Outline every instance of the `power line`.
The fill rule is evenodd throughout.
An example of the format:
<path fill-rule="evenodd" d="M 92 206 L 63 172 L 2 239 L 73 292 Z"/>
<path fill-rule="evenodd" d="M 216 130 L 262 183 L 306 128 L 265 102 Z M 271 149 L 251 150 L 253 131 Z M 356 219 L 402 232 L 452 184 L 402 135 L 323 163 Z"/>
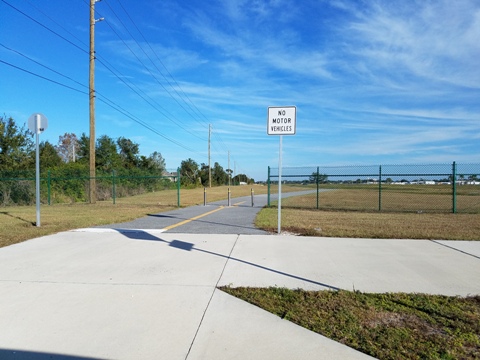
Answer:
<path fill-rule="evenodd" d="M 116 30 L 113 27 L 107 19 L 108 25 L 115 34 L 125 46 L 145 69 L 150 75 L 167 93 L 185 112 L 195 120 L 195 119 L 192 115 L 172 94 L 158 79 L 146 65 L 125 41 L 120 36 Z M 164 76 L 148 55 L 142 47 L 135 39 L 128 29 L 122 21 L 116 14 L 107 1 L 107 4 L 120 22 L 124 27 L 129 34 L 137 45 L 142 51 L 161 75 Z M 180 127 L 187 131 L 181 124 L 175 123 Z M 203 137 L 202 140 L 206 140 Z"/>
<path fill-rule="evenodd" d="M 66 85 L 54 80 L 50 79 L 38 74 L 34 73 L 30 71 L 17 66 L 2 60 L 0 60 L 0 62 L 12 67 L 18 70 L 25 72 L 29 74 L 58 85 L 72 90 L 80 93 L 88 95 L 88 92 L 76 89 L 70 86 Z"/>
<path fill-rule="evenodd" d="M 77 81 L 72 78 L 57 71 L 31 58 L 24 54 L 1 43 L 0 42 L 0 46 L 1 46 L 10 51 L 29 60 L 30 61 L 52 72 L 73 82 L 74 82 L 79 85 L 88 89 L 88 86 L 85 85 Z M 28 71 L 23 69 L 22 69 L 24 71 Z M 37 74 L 32 74 L 35 75 Z"/>
<path fill-rule="evenodd" d="M 122 4 L 118 1 L 119 4 L 155 56 L 172 80 L 176 86 L 184 95 L 180 94 L 175 87 L 155 64 L 148 54 L 136 40 L 112 8 L 107 4 L 112 11 L 139 47 L 149 59 L 163 78 L 179 97 L 196 115 L 200 114 L 204 118 L 208 120 L 204 114 L 198 109 L 169 71 L 133 20 L 128 14 Z M 130 86 L 121 73 L 117 70 L 106 60 L 99 56 L 98 60 L 102 65 L 131 90 L 139 96 L 163 116 L 184 130 L 202 140 L 205 139 L 190 131 L 173 119 L 173 115 L 171 114 L 143 91 L 133 84 Z M 85 53 L 89 52 L 60 34 L 4 0 L 0 0 L 7 5 L 38 25 Z M 145 67 L 150 74 L 165 90 L 185 112 L 189 114 L 195 121 L 199 121 L 166 88 L 142 61 L 136 56 L 137 60 Z M 81 93 L 85 92 L 72 87 L 34 73 L 9 63 L 2 61 L 3 63 L 48 81 Z M 26 0 L 32 6 L 65 31 L 80 42 L 82 41 L 49 16 Z M 212 134 L 226 153 L 228 149 L 223 140 L 216 131 Z M 67 79 L 74 82 L 83 87 L 84 85 L 67 76 L 37 62 L 38 65 L 42 66 Z M 108 23 L 110 28 L 131 52 L 135 55 L 133 51 L 121 38 L 112 26 Z M 221 152 L 214 141 L 213 145 L 217 151 Z M 145 122 L 142 126 L 149 127 Z M 24 55 L 17 52 L 20 56 Z M 169 141 L 173 140 L 167 137 Z M 187 150 L 193 151 L 191 148 Z M 35 61 L 29 58 L 31 61 Z M 188 102 L 184 99 L 188 99 Z"/>
<path fill-rule="evenodd" d="M 121 0 L 117 0 L 118 3 L 131 22 L 137 30 L 156 58 L 176 85 L 181 91 L 183 95 L 189 102 L 194 108 L 187 104 L 193 111 L 200 115 L 206 120 L 205 125 L 209 125 L 209 121 L 206 117 L 198 108 L 188 96 L 183 89 L 178 83 L 170 72 L 165 65 L 151 45 L 133 20 L 120 1 Z M 179 96 L 182 97 L 175 88 L 159 69 L 157 68 L 166 81 Z"/>
<path fill-rule="evenodd" d="M 108 106 L 121 113 L 142 126 L 165 139 L 179 146 L 186 150 L 194 153 L 198 153 L 198 152 L 169 137 L 153 128 L 149 125 L 133 115 L 116 103 L 108 98 L 97 92 L 96 92 L 99 97 L 98 100 L 102 102 Z M 83 94 L 88 96 L 88 91 L 84 91 L 80 90 L 59 82 L 25 69 L 2 60 L 0 62 L 19 70 L 40 78 L 44 80 L 69 89 Z M 49 67 L 39 64 L 47 69 Z M 59 73 L 52 69 L 51 69 L 49 70 Z M 59 74 L 65 77 L 70 79 L 69 77 Z M 79 83 L 80 85 L 85 86 Z"/>
<path fill-rule="evenodd" d="M 82 48 L 58 33 L 43 24 L 29 15 L 4 0 L 0 0 L 21 14 L 42 27 L 52 33 L 84 52 L 88 54 L 88 51 Z M 187 132 L 201 140 L 205 140 L 205 138 L 200 137 L 196 134 L 190 131 L 184 127 L 179 123 L 166 115 L 165 112 L 169 112 L 164 109 L 164 113 L 160 112 L 158 108 L 147 101 L 147 103 L 162 114 L 162 115 Z M 78 40 L 80 40 L 77 37 L 67 30 L 57 22 L 34 6 L 29 2 L 29 4 L 35 8 L 60 27 Z M 110 72 L 124 83 L 126 84 L 124 80 L 109 68 L 106 66 L 104 61 L 100 61 L 100 58 L 97 59 L 101 62 Z M 41 77 L 40 75 L 31 73 L 36 76 Z M 139 92 L 135 91 L 136 94 L 140 96 Z M 90 5 L 84 0 L 84 1 L 90 8 Z M 66 86 L 66 85 L 58 83 L 62 86 Z M 45 79 L 49 81 L 54 81 L 49 79 Z M 144 100 L 145 100 L 145 97 L 141 96 Z M 23 69 L 23 71 L 29 72 L 28 71 Z M 67 78 L 67 76 L 61 75 Z M 42 65 L 47 68 L 49 67 Z M 128 87 L 133 90 L 130 86 Z M 113 28 L 111 29 L 115 32 Z"/>
<path fill-rule="evenodd" d="M 26 17 L 40 26 L 64 40 L 69 43 L 73 46 L 85 53 L 88 54 L 88 51 L 83 49 L 74 43 L 63 36 L 44 25 L 30 16 L 19 9 L 15 7 L 6 1 L 4 0 L 0 0 L 1 1 L 12 8 Z"/>

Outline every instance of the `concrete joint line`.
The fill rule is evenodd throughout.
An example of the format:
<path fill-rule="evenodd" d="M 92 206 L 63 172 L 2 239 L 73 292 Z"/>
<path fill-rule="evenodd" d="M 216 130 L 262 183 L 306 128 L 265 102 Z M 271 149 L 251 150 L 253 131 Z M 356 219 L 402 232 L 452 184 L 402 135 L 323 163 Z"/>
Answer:
<path fill-rule="evenodd" d="M 191 344 L 186 355 L 185 360 L 187 360 L 200 329 L 214 295 L 217 290 L 218 285 L 223 276 L 224 272 L 233 252 L 234 248 L 235 248 L 240 235 L 238 234 L 226 260 L 223 267 L 219 277 L 217 280 L 210 298 L 204 311 L 202 315 L 201 319 L 194 336 L 192 340 Z"/>
<path fill-rule="evenodd" d="M 456 248 L 439 242 L 440 241 L 432 240 L 430 241 L 436 244 L 450 249 L 461 253 L 467 255 L 471 256 L 477 259 L 480 259 L 480 257 L 462 250 Z"/>

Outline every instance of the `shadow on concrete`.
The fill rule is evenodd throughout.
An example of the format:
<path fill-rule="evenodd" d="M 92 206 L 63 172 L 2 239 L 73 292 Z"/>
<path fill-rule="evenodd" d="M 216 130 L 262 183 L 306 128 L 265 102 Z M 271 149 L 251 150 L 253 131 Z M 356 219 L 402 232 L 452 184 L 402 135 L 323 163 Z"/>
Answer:
<path fill-rule="evenodd" d="M 0 349 L 0 359 L 5 360 L 91 360 L 99 358 L 94 358 L 78 356 L 48 353 L 43 352 L 29 351 L 9 349 Z"/>
<path fill-rule="evenodd" d="M 270 268 L 244 260 L 237 258 L 201 249 L 195 248 L 194 244 L 178 240 L 174 240 L 170 241 L 162 239 L 158 237 L 141 230 L 124 231 L 119 229 L 114 229 L 123 235 L 134 240 L 140 240 L 157 241 L 165 243 L 172 247 L 182 250 L 191 252 L 194 251 L 201 252 L 207 254 L 224 258 L 228 260 L 234 261 L 251 266 L 267 271 L 294 279 L 303 281 L 333 290 L 341 290 L 334 286 L 292 274 L 287 273 L 282 271 Z"/>

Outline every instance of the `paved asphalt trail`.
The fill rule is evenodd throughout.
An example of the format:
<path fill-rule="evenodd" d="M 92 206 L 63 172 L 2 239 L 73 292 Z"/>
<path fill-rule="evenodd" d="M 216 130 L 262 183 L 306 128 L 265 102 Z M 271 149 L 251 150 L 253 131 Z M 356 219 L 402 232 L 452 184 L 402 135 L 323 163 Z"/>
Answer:
<path fill-rule="evenodd" d="M 235 198 L 231 199 L 229 207 L 226 200 L 209 203 L 205 206 L 201 205 L 184 208 L 180 208 L 176 210 L 154 214 L 129 222 L 100 226 L 102 228 L 125 229 L 159 229 L 169 233 L 215 234 L 268 234 L 268 232 L 255 228 L 254 224 L 254 220 L 257 214 L 267 203 L 268 199 L 266 195 L 254 195 L 254 207 L 251 203 L 251 196 Z M 282 198 L 307 194 L 317 191 L 315 190 L 310 190 L 288 193 L 283 193 Z M 271 201 L 277 200 L 279 194 L 271 194 Z"/>

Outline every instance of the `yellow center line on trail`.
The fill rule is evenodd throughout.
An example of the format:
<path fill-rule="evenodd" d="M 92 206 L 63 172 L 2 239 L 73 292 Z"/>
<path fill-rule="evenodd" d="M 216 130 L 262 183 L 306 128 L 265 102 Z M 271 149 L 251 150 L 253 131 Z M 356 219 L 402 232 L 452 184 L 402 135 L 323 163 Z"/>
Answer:
<path fill-rule="evenodd" d="M 183 225 L 192 221 L 196 220 L 213 213 L 218 211 L 224 208 L 224 206 L 220 206 L 219 208 L 213 210 L 191 218 L 180 222 L 175 224 L 173 224 L 162 229 L 162 230 L 166 231 Z"/>
<path fill-rule="evenodd" d="M 233 204 L 233 206 L 237 206 L 246 202 L 247 201 L 243 201 L 238 203 Z"/>

